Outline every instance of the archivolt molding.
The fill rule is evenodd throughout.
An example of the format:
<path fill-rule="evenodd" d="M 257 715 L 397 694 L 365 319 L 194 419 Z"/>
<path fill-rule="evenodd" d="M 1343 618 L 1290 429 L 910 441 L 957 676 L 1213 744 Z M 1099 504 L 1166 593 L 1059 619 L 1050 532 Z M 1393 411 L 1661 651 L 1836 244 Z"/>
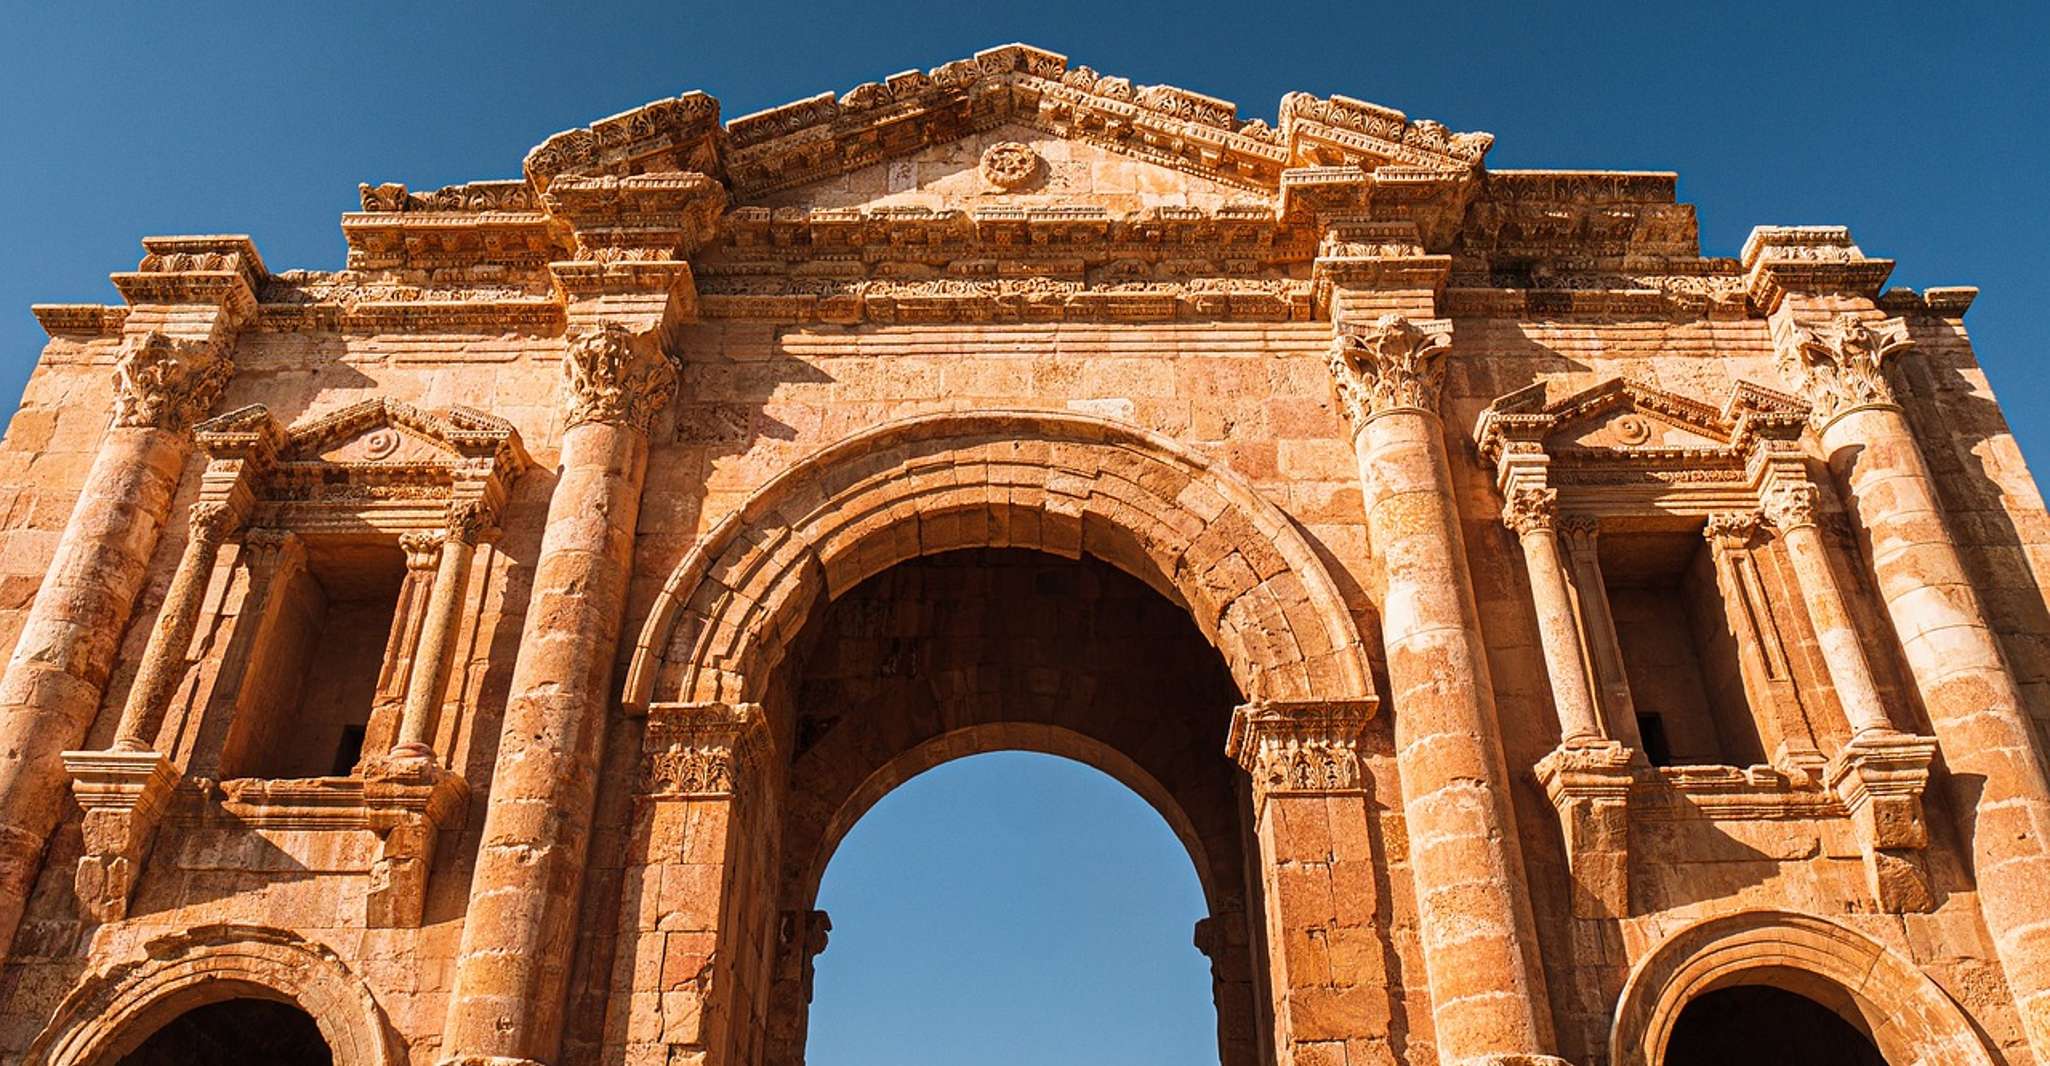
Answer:
<path fill-rule="evenodd" d="M 1995 1060 L 1961 1009 L 1910 961 L 1856 931 L 1819 917 L 1779 911 L 1754 911 L 1705 920 L 1673 934 L 1638 962 L 1624 985 L 1609 1039 L 1611 1066 L 1650 1066 L 1663 1061 L 1670 1033 L 1682 1009 L 1697 996 L 1726 987 L 1760 983 L 1796 992 L 1840 1010 L 1850 1009 L 1889 1062 L 1903 1066 L 1994 1066 Z"/>
<path fill-rule="evenodd" d="M 766 483 L 692 549 L 669 579 L 639 638 L 623 699 L 628 708 L 643 709 L 651 701 L 759 700 L 782 653 L 821 595 L 834 598 L 875 573 L 913 557 L 964 548 L 1019 546 L 1077 558 L 1086 553 L 1124 569 L 1189 610 L 1204 635 L 1222 652 L 1243 694 L 1254 699 L 1366 698 L 1373 692 L 1363 641 L 1333 578 L 1304 536 L 1280 510 L 1237 476 L 1159 435 L 1095 418 L 1053 412 L 989 412 L 925 416 L 883 425 L 830 446 Z"/>
<path fill-rule="evenodd" d="M 278 928 L 215 924 L 159 937 L 141 946 L 137 955 L 89 972 L 65 998 L 46 1027 L 31 1044 L 24 1061 L 32 1066 L 84 1066 L 117 1061 L 167 1022 L 194 1008 L 235 998 L 258 998 L 294 1004 L 314 1019 L 338 1066 L 394 1066 L 404 1061 L 404 1054 L 375 997 L 331 949 Z"/>

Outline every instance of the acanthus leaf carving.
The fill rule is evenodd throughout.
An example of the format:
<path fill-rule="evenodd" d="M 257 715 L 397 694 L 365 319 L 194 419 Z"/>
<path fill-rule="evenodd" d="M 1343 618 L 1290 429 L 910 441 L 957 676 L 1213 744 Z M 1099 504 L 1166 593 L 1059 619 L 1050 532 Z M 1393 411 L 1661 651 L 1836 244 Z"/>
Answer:
<path fill-rule="evenodd" d="M 1778 360 L 1782 373 L 1812 408 L 1811 419 L 1819 429 L 1843 414 L 1858 407 L 1894 404 L 1895 395 L 1885 373 L 1888 358 L 1914 345 L 1903 319 L 1886 319 L 1875 324 L 1857 313 L 1846 312 L 1817 327 L 1795 327 L 1792 336 L 1779 345 Z"/>
<path fill-rule="evenodd" d="M 571 427 L 591 421 L 627 426 L 645 431 L 653 415 L 669 403 L 678 377 L 673 362 L 656 348 L 651 338 L 638 335 L 619 323 L 607 322 L 575 334 L 568 344 L 563 362 L 567 404 L 566 426 Z"/>
<path fill-rule="evenodd" d="M 1763 493 L 1760 500 L 1762 513 L 1766 521 L 1777 530 L 1784 532 L 1804 526 L 1813 526 L 1817 524 L 1820 496 L 1819 490 L 1813 484 L 1782 481 Z"/>
<path fill-rule="evenodd" d="M 1226 752 L 1250 774 L 1257 793 L 1267 795 L 1278 793 L 1326 793 L 1356 790 L 1365 787 L 1365 775 L 1359 756 L 1359 738 L 1373 709 L 1371 701 L 1252 702 L 1234 710 Z"/>
<path fill-rule="evenodd" d="M 661 704 L 650 706 L 639 792 L 644 795 L 662 797 L 710 797 L 734 795 L 749 772 L 763 762 L 768 744 L 766 723 L 761 707 L 753 703 Z"/>
<path fill-rule="evenodd" d="M 203 418 L 234 371 L 232 364 L 212 342 L 179 340 L 152 330 L 131 340 L 118 359 L 114 372 L 115 396 L 114 426 L 181 431 Z"/>
<path fill-rule="evenodd" d="M 1557 490 L 1550 488 L 1521 488 L 1510 492 L 1505 502 L 1502 514 L 1503 523 L 1520 537 L 1536 531 L 1554 529 L 1557 522 Z"/>
<path fill-rule="evenodd" d="M 1441 327 L 1428 327 L 1391 312 L 1361 330 L 1340 332 L 1330 346 L 1329 361 L 1338 398 L 1357 432 L 1371 418 L 1390 411 L 1408 409 L 1436 412 L 1444 376 L 1444 356 L 1450 342 L 1449 332 Z"/>

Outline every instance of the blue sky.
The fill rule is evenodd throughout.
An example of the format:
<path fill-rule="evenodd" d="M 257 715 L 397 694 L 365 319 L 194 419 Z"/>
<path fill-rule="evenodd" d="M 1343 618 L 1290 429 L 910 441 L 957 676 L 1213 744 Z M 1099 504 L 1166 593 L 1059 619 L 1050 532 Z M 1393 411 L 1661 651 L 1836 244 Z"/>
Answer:
<path fill-rule="evenodd" d="M 729 117 L 1022 39 L 1138 83 L 1168 82 L 1238 102 L 1242 116 L 1269 116 L 1287 90 L 1346 94 L 1497 136 L 1494 166 L 1675 170 L 1701 217 L 1704 252 L 1732 256 L 1755 224 L 1847 224 L 1868 253 L 1899 259 L 1896 284 L 1982 286 L 1967 323 L 2029 457 L 2050 457 L 2042 304 L 2050 282 L 2050 217 L 2043 175 L 2050 172 L 2049 5 L 1793 4 L 1584 5 L 1073 3 L 606 5 L 601 4 L 171 5 L 40 5 L 0 0 L 0 158 L 13 193 L 0 199 L 0 394 L 17 396 L 43 340 L 29 303 L 117 300 L 105 275 L 135 265 L 142 234 L 250 232 L 272 269 L 340 267 L 339 214 L 357 204 L 356 182 L 402 181 L 416 188 L 516 174 L 525 151 L 551 133 L 694 87 L 719 96 Z M 1202 1062 L 1212 1051 L 1207 985 L 1188 933 L 1199 908 L 1188 861 L 1155 813 L 1094 770 L 1035 756 L 995 756 L 942 767 L 891 795 L 857 827 L 827 875 L 822 903 L 835 915 L 834 946 L 821 958 L 811 1061 L 817 1066 L 968 1061 L 1097 1063 Z"/>

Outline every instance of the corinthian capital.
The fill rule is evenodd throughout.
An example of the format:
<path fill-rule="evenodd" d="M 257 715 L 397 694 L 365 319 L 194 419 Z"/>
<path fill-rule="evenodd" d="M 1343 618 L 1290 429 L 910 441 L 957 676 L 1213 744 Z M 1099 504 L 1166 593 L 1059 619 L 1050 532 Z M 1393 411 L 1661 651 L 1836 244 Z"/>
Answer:
<path fill-rule="evenodd" d="M 232 373 L 232 364 L 211 342 L 175 340 L 153 330 L 130 340 L 117 361 L 114 372 L 115 398 L 114 426 L 180 431 L 205 416 Z"/>
<path fill-rule="evenodd" d="M 1783 532 L 1803 526 L 1816 525 L 1819 502 L 1819 490 L 1811 484 L 1792 482 L 1781 482 L 1763 493 L 1760 500 L 1763 517 L 1776 529 Z"/>
<path fill-rule="evenodd" d="M 1451 338 L 1444 328 L 1428 328 L 1392 312 L 1356 332 L 1340 332 L 1333 340 L 1328 354 L 1336 393 L 1356 431 L 1374 416 L 1400 408 L 1436 412 L 1444 373 L 1443 356 Z"/>
<path fill-rule="evenodd" d="M 645 431 L 652 416 L 670 401 L 678 375 L 672 361 L 657 349 L 652 338 L 641 336 L 616 323 L 605 323 L 576 333 L 568 344 L 563 364 L 567 403 L 566 427 L 594 421 L 628 426 Z"/>
<path fill-rule="evenodd" d="M 1283 792 L 1327 792 L 1355 790 L 1365 785 L 1359 757 L 1359 739 L 1374 706 L 1368 700 L 1277 702 L 1257 701 L 1235 708 L 1227 741 L 1227 754 L 1247 770 L 1259 794 Z"/>
<path fill-rule="evenodd" d="M 1548 488 L 1525 488 L 1512 491 L 1505 501 L 1502 515 L 1503 523 L 1520 537 L 1532 532 L 1554 528 L 1557 514 L 1557 490 Z"/>
<path fill-rule="evenodd" d="M 1893 390 L 1885 375 L 1885 361 L 1895 353 L 1913 346 L 1904 321 L 1896 318 L 1875 323 L 1848 311 L 1817 327 L 1796 326 L 1778 345 L 1778 362 L 1782 374 L 1811 406 L 1813 422 L 1819 429 L 1847 411 L 1863 406 L 1895 403 Z"/>

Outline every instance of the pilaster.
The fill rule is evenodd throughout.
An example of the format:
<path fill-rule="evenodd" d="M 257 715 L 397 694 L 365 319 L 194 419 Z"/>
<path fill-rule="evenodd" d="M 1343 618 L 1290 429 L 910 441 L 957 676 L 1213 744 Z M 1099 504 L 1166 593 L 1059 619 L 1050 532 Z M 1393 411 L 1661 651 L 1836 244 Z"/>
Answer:
<path fill-rule="evenodd" d="M 1392 1011 L 1388 975 L 1376 919 L 1378 904 L 1359 739 L 1375 705 L 1358 702 L 1250 703 L 1235 709 L 1225 751 L 1250 775 L 1265 902 L 1275 1054 L 1281 1063 L 1394 1063 L 1389 1034 Z"/>

